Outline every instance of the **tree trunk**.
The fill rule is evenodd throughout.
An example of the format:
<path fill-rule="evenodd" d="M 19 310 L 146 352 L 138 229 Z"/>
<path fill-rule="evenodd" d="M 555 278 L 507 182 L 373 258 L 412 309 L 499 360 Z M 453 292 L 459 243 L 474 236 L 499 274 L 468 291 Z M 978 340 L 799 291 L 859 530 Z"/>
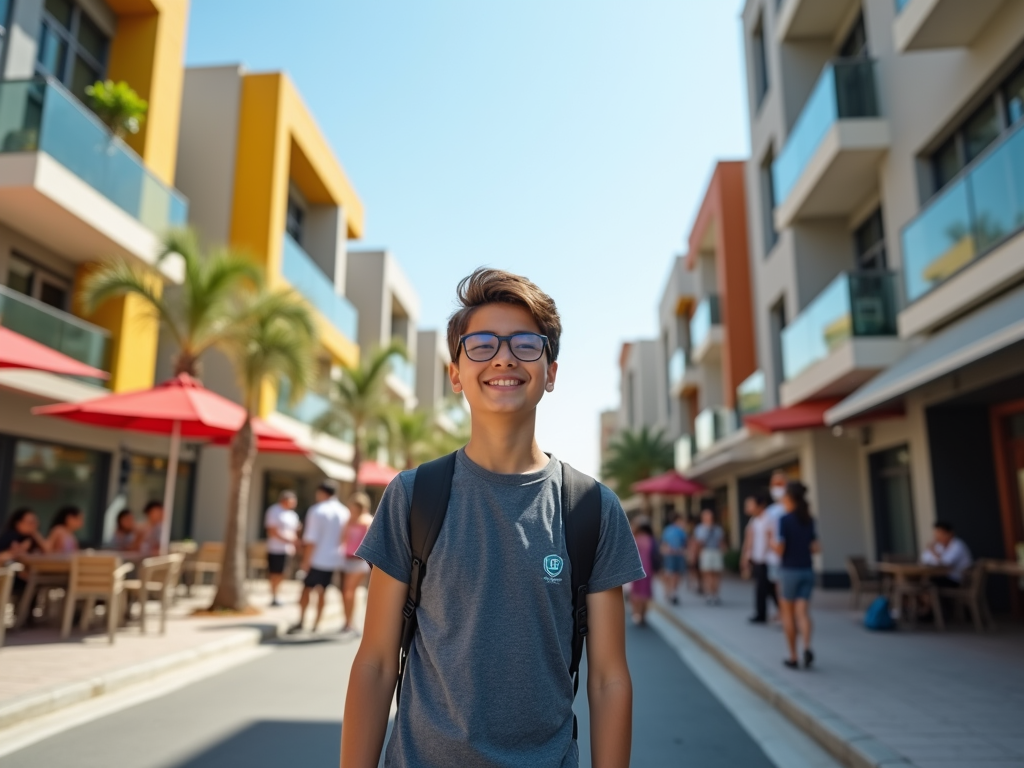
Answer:
<path fill-rule="evenodd" d="M 249 416 L 232 439 L 230 450 L 230 487 L 229 504 L 224 537 L 224 554 L 218 588 L 210 608 L 242 611 L 248 607 L 246 587 L 247 555 L 246 546 L 248 513 L 253 465 L 256 455 L 256 437 Z"/>
<path fill-rule="evenodd" d="M 361 421 L 356 419 L 353 425 L 353 456 L 352 463 L 355 473 L 354 492 L 365 492 L 365 485 L 359 481 L 359 469 L 363 460 L 363 452 L 362 447 L 364 427 Z"/>

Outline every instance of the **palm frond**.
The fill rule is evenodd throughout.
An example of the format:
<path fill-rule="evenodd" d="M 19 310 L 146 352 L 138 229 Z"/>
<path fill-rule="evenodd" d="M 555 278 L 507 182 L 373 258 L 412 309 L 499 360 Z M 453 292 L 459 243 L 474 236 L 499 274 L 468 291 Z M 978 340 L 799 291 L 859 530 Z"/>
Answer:
<path fill-rule="evenodd" d="M 183 344 L 183 332 L 172 308 L 161 293 L 156 290 L 155 281 L 160 280 L 156 276 L 123 260 L 117 260 L 106 264 L 90 273 L 83 282 L 80 297 L 86 314 L 93 314 L 105 301 L 130 295 L 136 295 L 143 299 L 155 318 L 163 323 L 179 345 Z"/>

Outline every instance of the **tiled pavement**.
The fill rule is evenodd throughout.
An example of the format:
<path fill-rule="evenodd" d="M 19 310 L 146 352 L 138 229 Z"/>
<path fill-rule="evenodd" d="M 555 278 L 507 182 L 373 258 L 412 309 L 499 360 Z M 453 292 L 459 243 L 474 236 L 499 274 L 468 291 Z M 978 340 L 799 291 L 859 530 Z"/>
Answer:
<path fill-rule="evenodd" d="M 771 690 L 783 693 L 803 710 L 827 721 L 831 730 L 859 743 L 877 757 L 866 763 L 853 760 L 849 764 L 910 765 L 925 768 L 1024 768 L 1024 626 L 1004 626 L 992 633 L 977 636 L 972 629 L 956 624 L 943 634 L 927 629 L 874 634 L 861 627 L 862 612 L 849 609 L 847 593 L 816 591 L 812 604 L 817 659 L 814 671 L 791 671 L 781 666 L 785 642 L 779 624 L 751 625 L 746 621 L 752 607 L 752 586 L 735 580 L 723 585 L 723 605 L 711 607 L 691 592 L 683 592 L 681 607 L 661 605 L 708 645 L 716 647 L 735 660 Z"/>

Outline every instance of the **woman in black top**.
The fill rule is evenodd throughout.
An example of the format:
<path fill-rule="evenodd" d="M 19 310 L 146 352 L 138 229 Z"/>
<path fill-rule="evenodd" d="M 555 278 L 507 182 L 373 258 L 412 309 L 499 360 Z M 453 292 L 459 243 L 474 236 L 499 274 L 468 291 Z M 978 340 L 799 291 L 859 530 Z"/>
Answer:
<path fill-rule="evenodd" d="M 813 589 L 815 577 L 813 569 L 812 555 L 820 550 L 814 521 L 806 498 L 807 488 L 799 482 L 788 482 L 782 504 L 788 513 L 780 519 L 778 529 L 778 542 L 773 546 L 781 556 L 780 610 L 790 656 L 782 663 L 792 669 L 798 668 L 797 630 L 803 640 L 803 658 L 805 667 L 809 668 L 815 659 L 811 646 L 812 624 L 809 613 L 809 601 Z"/>

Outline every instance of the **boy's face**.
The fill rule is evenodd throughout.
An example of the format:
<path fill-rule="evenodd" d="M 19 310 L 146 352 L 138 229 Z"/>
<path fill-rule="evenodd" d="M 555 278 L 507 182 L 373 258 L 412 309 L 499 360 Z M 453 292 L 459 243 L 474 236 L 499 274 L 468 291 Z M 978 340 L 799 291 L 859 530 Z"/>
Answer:
<path fill-rule="evenodd" d="M 464 392 L 472 410 L 476 413 L 516 413 L 535 409 L 545 391 L 553 391 L 557 368 L 557 362 L 549 363 L 547 353 L 535 362 L 523 362 L 514 356 L 506 342 L 502 342 L 495 357 L 485 362 L 475 362 L 469 359 L 461 348 L 457 360 L 450 365 L 449 372 L 452 386 L 455 392 Z M 507 304 L 488 304 L 478 308 L 472 315 L 463 335 L 485 332 L 506 336 L 524 332 L 542 333 L 530 313 L 523 307 Z"/>

